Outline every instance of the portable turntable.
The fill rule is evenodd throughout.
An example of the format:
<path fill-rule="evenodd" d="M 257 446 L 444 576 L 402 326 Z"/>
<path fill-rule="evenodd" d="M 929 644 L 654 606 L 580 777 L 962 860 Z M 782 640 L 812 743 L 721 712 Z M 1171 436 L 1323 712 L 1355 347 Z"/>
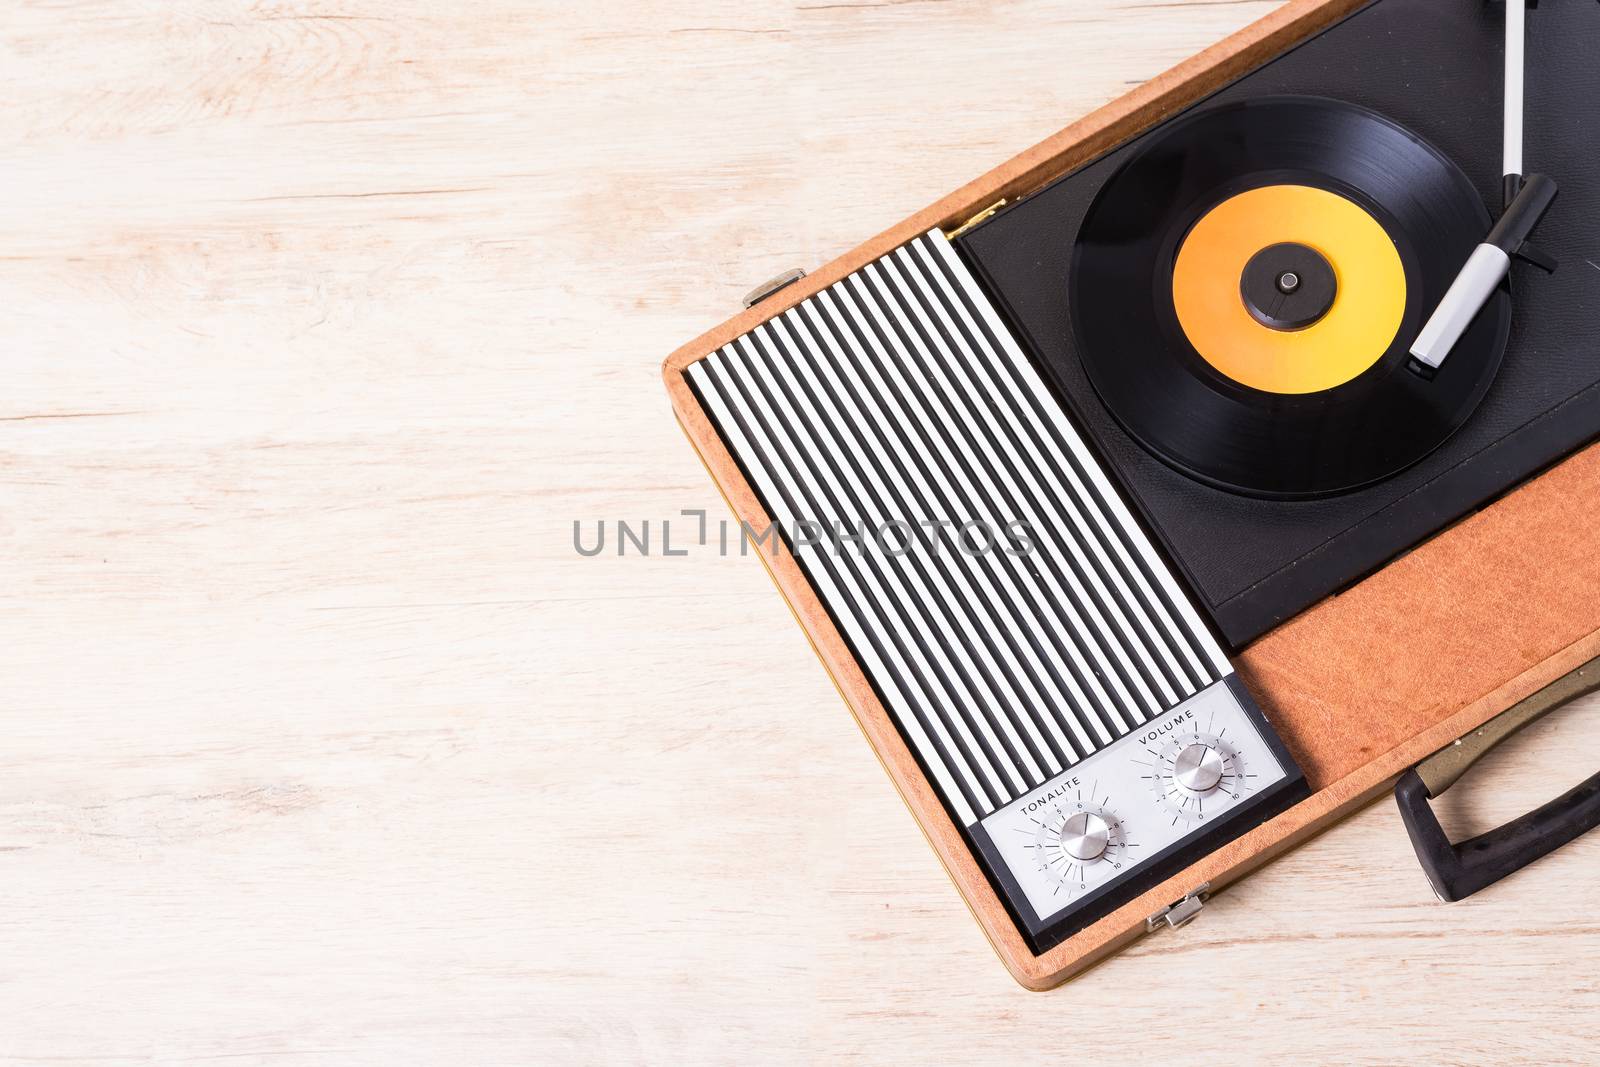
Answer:
<path fill-rule="evenodd" d="M 811 275 L 766 288 L 743 314 L 670 356 L 664 372 L 680 420 L 742 522 L 781 529 L 782 549 L 766 562 L 882 760 L 1009 969 L 1029 987 L 1052 986 L 1145 931 L 1188 920 L 1211 892 L 1375 795 L 1428 755 L 1513 707 L 1518 722 L 1585 687 L 1570 676 L 1600 652 L 1600 536 L 1586 518 L 1600 483 L 1600 373 L 1600 4 L 1548 0 L 1529 16 L 1520 0 L 1298 0 Z M 1600 822 L 1600 778 L 1477 846 L 1472 889 Z M 1425 801 L 1458 775 L 1424 769 L 1401 786 L 1411 828 L 1437 886 L 1459 856 L 1426 821 Z M 974 529 L 1021 531 L 1016 540 L 978 542 Z"/>

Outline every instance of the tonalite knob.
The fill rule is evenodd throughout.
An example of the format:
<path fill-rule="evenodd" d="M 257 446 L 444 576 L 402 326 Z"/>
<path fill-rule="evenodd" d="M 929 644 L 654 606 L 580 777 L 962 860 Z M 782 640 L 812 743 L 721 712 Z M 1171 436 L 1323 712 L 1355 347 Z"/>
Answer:
<path fill-rule="evenodd" d="M 1174 761 L 1173 779 L 1180 787 L 1194 795 L 1204 795 L 1217 788 L 1225 769 L 1223 756 L 1214 748 L 1204 744 L 1191 744 L 1180 751 Z"/>
<path fill-rule="evenodd" d="M 1098 859 L 1106 851 L 1110 835 L 1109 827 L 1104 819 L 1090 812 L 1080 812 L 1069 817 L 1064 823 L 1060 836 L 1061 848 L 1075 860 L 1085 863 Z"/>

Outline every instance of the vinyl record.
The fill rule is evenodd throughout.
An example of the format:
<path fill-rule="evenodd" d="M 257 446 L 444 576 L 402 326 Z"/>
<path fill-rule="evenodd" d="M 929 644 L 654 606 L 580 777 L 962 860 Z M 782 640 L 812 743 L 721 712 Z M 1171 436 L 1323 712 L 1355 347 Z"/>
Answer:
<path fill-rule="evenodd" d="M 1276 498 L 1316 497 L 1346 491 L 1395 475 L 1436 449 L 1468 418 L 1493 382 L 1508 337 L 1511 308 L 1508 289 L 1498 291 L 1432 381 L 1406 370 L 1409 346 L 1492 220 L 1468 178 L 1437 150 L 1383 116 L 1352 105 L 1313 97 L 1271 97 L 1205 110 L 1178 120 L 1156 134 L 1104 184 L 1081 227 L 1073 257 L 1069 304 L 1085 369 L 1102 400 L 1130 435 L 1158 457 L 1193 477 L 1233 492 Z"/>

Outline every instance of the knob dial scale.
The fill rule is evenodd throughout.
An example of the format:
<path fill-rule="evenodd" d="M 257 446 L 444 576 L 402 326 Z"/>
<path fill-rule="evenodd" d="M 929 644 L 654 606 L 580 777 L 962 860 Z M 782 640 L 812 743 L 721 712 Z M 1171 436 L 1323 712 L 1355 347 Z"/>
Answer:
<path fill-rule="evenodd" d="M 1106 807 L 1081 799 L 1061 801 L 1035 819 L 1037 826 L 1033 847 L 1038 870 L 1054 883 L 1056 892 L 1068 897 L 1089 890 L 1124 868 L 1129 847 L 1122 819 Z"/>
<path fill-rule="evenodd" d="M 1201 732 L 1187 732 L 1169 740 L 1160 751 L 1153 776 L 1156 795 L 1161 805 L 1177 823 L 1196 824 L 1220 814 L 1249 791 L 1249 781 L 1253 776 L 1246 772 L 1242 757 L 1235 747 L 1218 736 Z"/>

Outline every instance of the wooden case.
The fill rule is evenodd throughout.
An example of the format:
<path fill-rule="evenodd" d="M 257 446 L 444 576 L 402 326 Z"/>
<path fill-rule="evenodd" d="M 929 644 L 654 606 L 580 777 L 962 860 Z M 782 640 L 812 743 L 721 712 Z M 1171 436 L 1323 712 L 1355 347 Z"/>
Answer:
<path fill-rule="evenodd" d="M 1599 444 L 1577 454 L 1336 597 L 1331 597 L 1255 642 L 1235 658 L 1240 674 L 1307 776 L 1310 797 L 1192 865 L 1039 956 L 1030 951 L 796 562 L 786 552 L 761 556 L 897 788 L 1008 969 L 1027 989 L 1048 990 L 1146 933 L 1146 918 L 1204 885 L 1213 893 L 1381 794 L 1410 766 L 1600 653 L 1600 533 L 1591 521 L 1590 502 L 1600 498 Z M 685 380 L 685 369 L 723 345 L 935 226 L 950 230 L 1002 198 L 1012 199 L 1101 154 L 1362 6 L 1365 0 L 1296 0 L 1060 132 L 672 353 L 663 374 L 679 421 L 738 518 L 762 529 L 770 520 Z"/>

